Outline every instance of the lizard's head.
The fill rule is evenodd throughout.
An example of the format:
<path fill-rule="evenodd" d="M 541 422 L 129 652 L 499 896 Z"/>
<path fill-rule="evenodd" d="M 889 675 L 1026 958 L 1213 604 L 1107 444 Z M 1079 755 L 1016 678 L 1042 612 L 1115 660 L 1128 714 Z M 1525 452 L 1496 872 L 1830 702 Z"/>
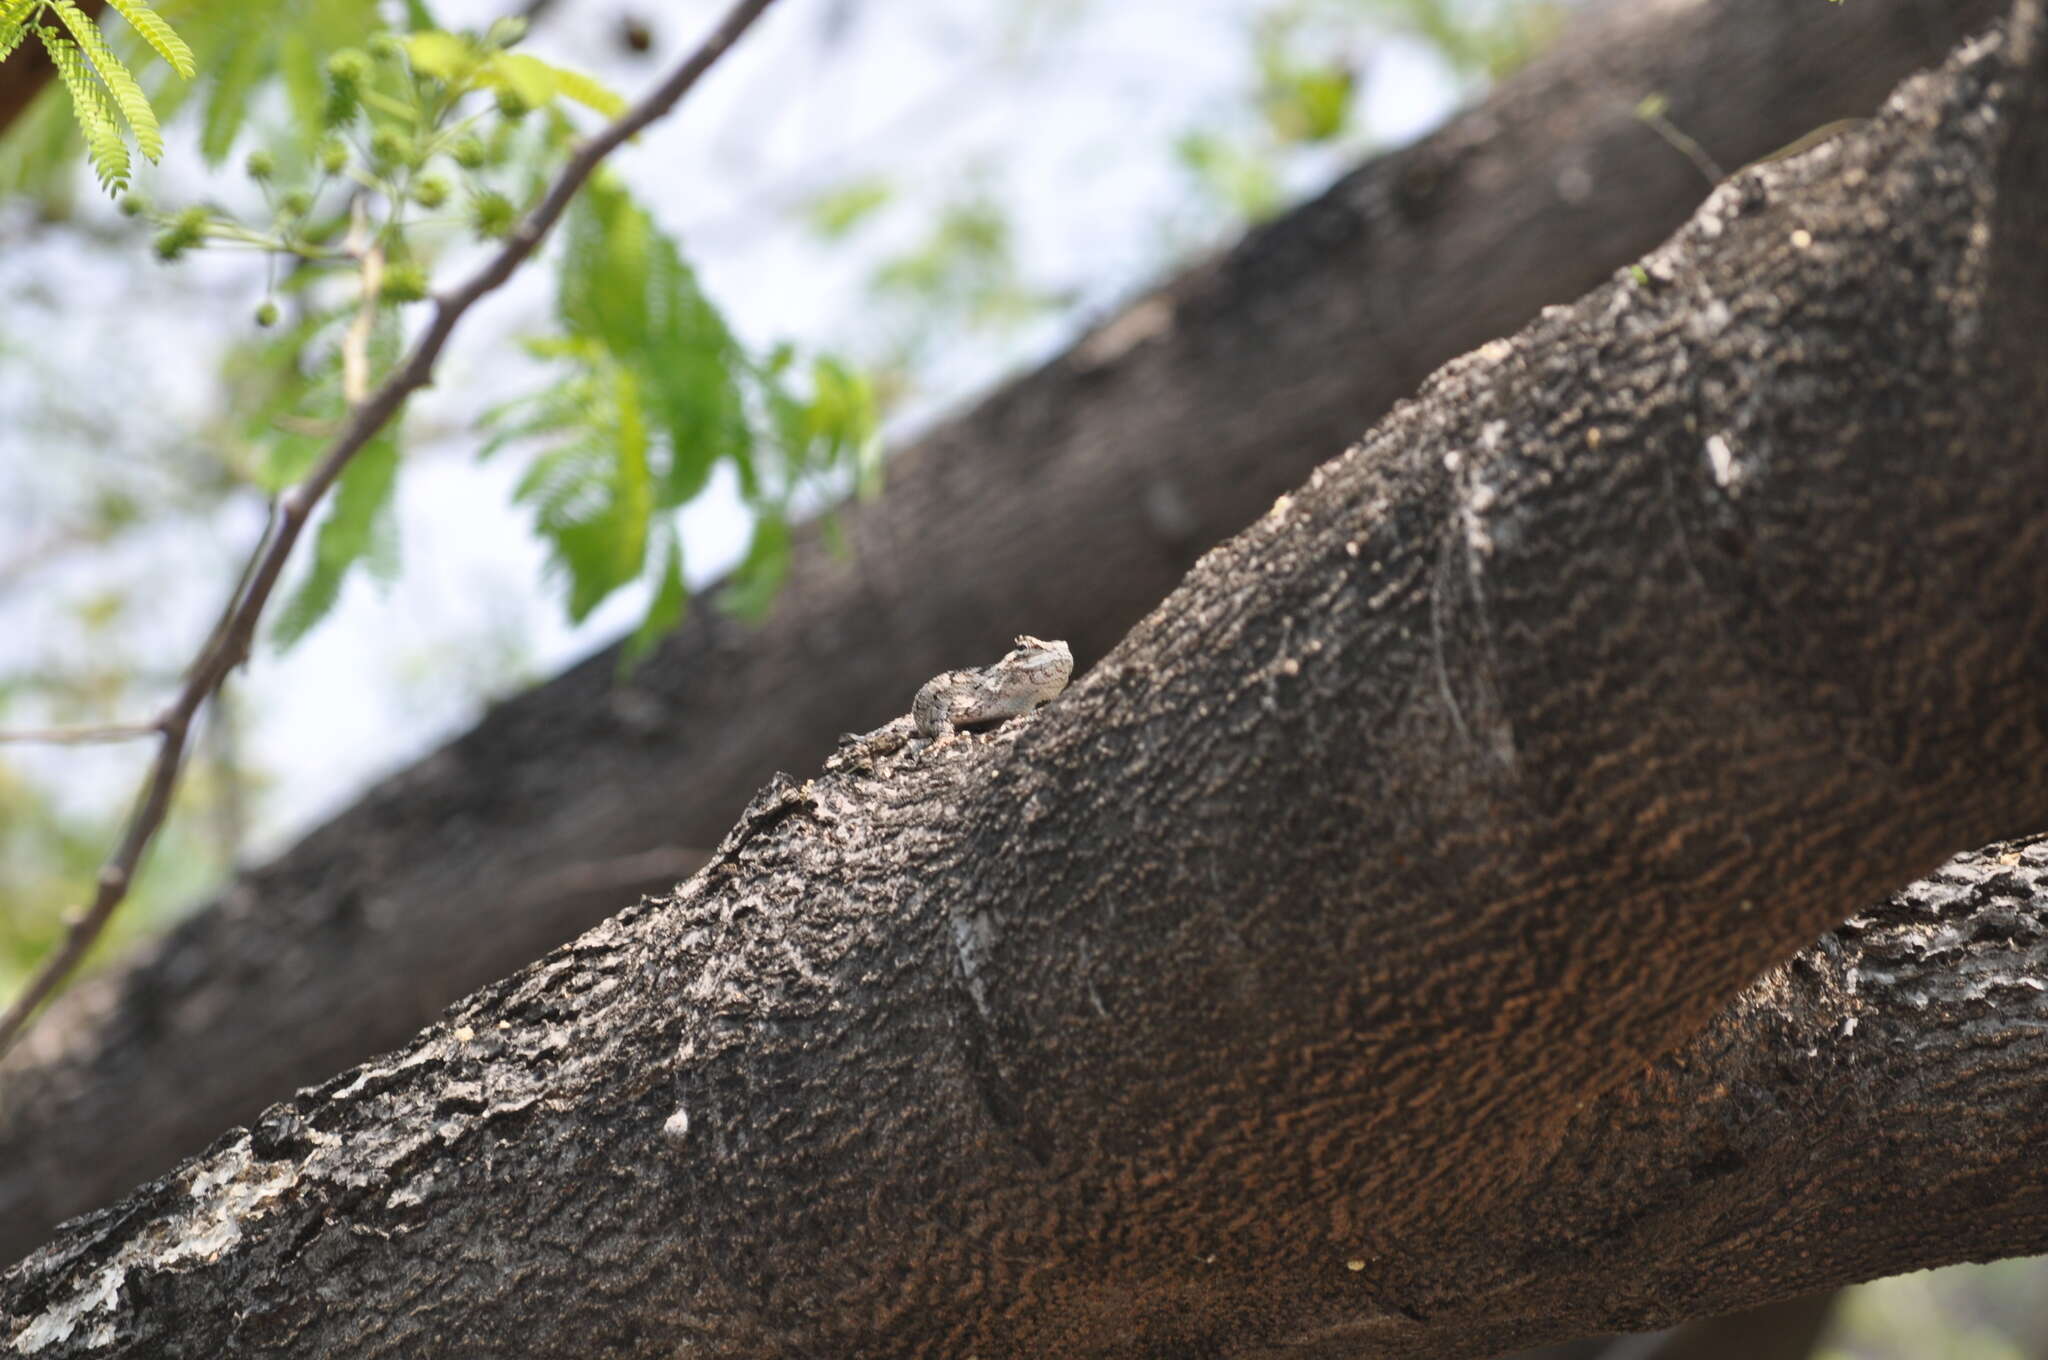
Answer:
<path fill-rule="evenodd" d="M 1068 644 L 1063 641 L 1047 641 L 1028 635 L 1018 635 L 1015 640 L 1014 648 L 1004 659 L 1004 665 L 1038 671 L 1056 670 L 1064 667 L 1070 674 L 1072 665 L 1072 655 Z"/>

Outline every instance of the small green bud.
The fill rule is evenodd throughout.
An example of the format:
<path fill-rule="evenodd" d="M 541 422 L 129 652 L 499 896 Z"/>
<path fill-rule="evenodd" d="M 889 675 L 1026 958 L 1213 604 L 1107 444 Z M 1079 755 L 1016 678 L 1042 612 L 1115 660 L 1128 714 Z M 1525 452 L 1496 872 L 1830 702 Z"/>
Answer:
<path fill-rule="evenodd" d="M 411 261 L 397 261 L 386 265 L 380 288 L 380 299 L 392 303 L 408 303 L 426 299 L 429 291 L 427 274 L 422 267 Z"/>
<path fill-rule="evenodd" d="M 178 214 L 167 227 L 156 236 L 153 243 L 154 250 L 160 259 L 166 262 L 174 261 L 191 248 L 204 240 L 208 223 L 207 212 L 201 208 L 190 208 Z"/>
<path fill-rule="evenodd" d="M 339 127 L 353 120 L 360 106 L 362 84 L 371 74 L 371 62 L 366 53 L 350 47 L 337 52 L 329 58 L 326 68 L 330 83 L 328 100 L 323 113 L 325 124 L 330 127 Z"/>
<path fill-rule="evenodd" d="M 137 191 L 125 193 L 119 201 L 119 211 L 125 216 L 132 218 L 142 216 L 149 212 L 151 205 L 147 196 Z"/>
<path fill-rule="evenodd" d="M 328 174 L 337 174 L 346 168 L 350 155 L 349 145 L 340 137 L 329 136 L 323 139 L 318 149 L 318 159 L 321 169 Z"/>
<path fill-rule="evenodd" d="M 495 93 L 497 112 L 508 121 L 517 122 L 532 111 L 532 106 L 513 89 L 501 87 Z"/>
<path fill-rule="evenodd" d="M 369 145 L 370 156 L 380 169 L 410 163 L 412 152 L 412 140 L 395 127 L 385 126 L 376 129 L 371 138 Z"/>
<path fill-rule="evenodd" d="M 303 189 L 295 189 L 287 192 L 281 197 L 280 206 L 284 215 L 295 217 L 304 216 L 311 208 L 314 202 L 311 193 Z"/>
<path fill-rule="evenodd" d="M 446 202 L 450 192 L 450 186 L 446 179 L 437 175 L 429 175 L 421 178 L 412 187 L 411 198 L 422 207 L 430 210 L 438 208 Z"/>
<path fill-rule="evenodd" d="M 464 134 L 455 140 L 450 149 L 450 154 L 458 166 L 468 170 L 475 170 L 483 167 L 487 162 L 487 151 L 482 141 L 472 134 Z"/>
<path fill-rule="evenodd" d="M 485 44 L 498 49 L 508 49 L 520 42 L 526 35 L 528 27 L 527 21 L 522 16 L 512 15 L 499 18 L 491 24 L 485 35 Z"/>
<path fill-rule="evenodd" d="M 254 315 L 255 324 L 260 327 L 267 328 L 276 324 L 280 316 L 280 309 L 274 300 L 266 299 L 257 308 Z"/>
<path fill-rule="evenodd" d="M 357 48 L 345 48 L 331 55 L 326 64 L 326 72 L 331 82 L 337 85 L 359 87 L 372 74 L 372 63 L 367 53 Z"/>
<path fill-rule="evenodd" d="M 246 159 L 245 164 L 246 173 L 253 179 L 260 181 L 266 180 L 274 175 L 276 168 L 275 158 L 267 151 L 259 149 L 251 152 Z"/>
<path fill-rule="evenodd" d="M 378 32 L 368 38 L 365 45 L 369 54 L 377 59 L 390 61 L 402 58 L 405 49 L 395 36 L 387 32 Z"/>
<path fill-rule="evenodd" d="M 503 194 L 493 191 L 485 191 L 473 195 L 470 206 L 470 226 L 477 235 L 486 238 L 501 238 L 510 234 L 516 223 L 517 214 L 512 203 Z"/>

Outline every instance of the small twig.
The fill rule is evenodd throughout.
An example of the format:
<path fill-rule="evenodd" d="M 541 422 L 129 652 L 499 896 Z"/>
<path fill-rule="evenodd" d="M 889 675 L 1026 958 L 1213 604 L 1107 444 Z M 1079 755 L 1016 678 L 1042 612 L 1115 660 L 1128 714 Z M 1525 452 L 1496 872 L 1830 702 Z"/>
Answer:
<path fill-rule="evenodd" d="M 1726 177 L 1725 173 L 1699 142 L 1683 131 L 1666 116 L 1666 106 L 1662 95 L 1653 95 L 1639 102 L 1634 115 L 1688 159 L 1711 186 L 1717 185 Z"/>
<path fill-rule="evenodd" d="M 79 744 L 112 743 L 161 734 L 163 730 L 161 719 L 146 722 L 65 727 L 41 729 L 0 729 L 0 744 Z"/>
<path fill-rule="evenodd" d="M 163 740 L 117 847 L 100 871 L 91 904 L 70 920 L 64 937 L 0 1019 L 0 1056 L 20 1038 L 29 1020 L 94 943 L 127 891 L 142 855 L 165 819 L 194 714 L 249 651 L 256 625 L 298 537 L 319 502 L 357 452 L 389 422 L 411 394 L 431 381 L 434 367 L 457 322 L 475 303 L 504 284 L 542 241 L 597 166 L 620 145 L 669 111 L 746 31 L 774 0 L 738 0 L 706 40 L 651 93 L 575 152 L 541 202 L 484 266 L 456 291 L 436 298 L 432 320 L 400 365 L 375 391 L 352 409 L 346 425 L 304 480 L 281 497 L 238 588 L 188 673 L 185 686 L 156 723 Z"/>
<path fill-rule="evenodd" d="M 343 365 L 343 395 L 346 405 L 352 410 L 368 399 L 370 366 L 369 347 L 375 323 L 383 270 L 382 246 L 372 242 L 367 226 L 367 211 L 363 199 L 358 195 L 351 205 L 351 226 L 347 241 L 349 253 L 358 260 L 360 272 L 360 302 L 356 313 L 345 333 L 341 353 Z"/>

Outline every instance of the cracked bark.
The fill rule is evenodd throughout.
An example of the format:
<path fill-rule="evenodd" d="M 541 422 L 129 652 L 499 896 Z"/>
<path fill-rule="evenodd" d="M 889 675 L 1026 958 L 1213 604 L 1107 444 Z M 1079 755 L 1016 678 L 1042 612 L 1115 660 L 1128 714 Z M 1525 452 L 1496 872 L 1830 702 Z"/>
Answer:
<path fill-rule="evenodd" d="M 1616 7 L 1436 136 L 1372 163 L 1215 261 L 1184 274 L 893 461 L 890 494 L 852 524 L 853 564 L 805 545 L 774 620 L 748 633 L 703 609 L 627 688 L 613 688 L 610 652 L 497 709 L 472 732 L 380 787 L 131 965 L 77 989 L 9 1065 L 0 1117 L 0 1260 L 26 1252 L 58 1219 L 110 1200 L 276 1098 L 408 1036 L 454 998 L 521 965 L 641 892 L 666 890 L 773 768 L 811 768 L 839 730 L 866 728 L 901 710 L 928 675 L 995 652 L 1014 631 L 1066 636 L 1083 656 L 1098 656 L 1171 588 L 1192 560 L 1368 426 L 1439 361 L 1520 325 L 1540 304 L 1572 298 L 1673 229 L 1706 189 L 1690 165 L 1633 116 L 1645 94 L 1664 93 L 1674 119 L 1728 166 L 1762 155 L 1816 124 L 1872 108 L 1892 82 L 1998 12 L 1986 1 L 1868 0 L 1842 7 L 1728 0 L 1713 5 Z"/>
<path fill-rule="evenodd" d="M 705 871 L 464 1002 L 403 1050 L 302 1094 L 115 1208 L 80 1221 L 0 1280 L 7 1336 L 28 1354 L 1460 1356 L 1722 1311 L 1890 1271 L 2044 1248 L 2042 846 L 1964 857 L 1773 971 L 1799 945 L 1955 852 L 2048 816 L 2048 258 L 2048 85 L 2039 0 L 2027 0 L 2007 37 L 1969 44 L 1942 75 L 1911 82 L 1872 129 L 1723 186 L 1674 240 L 1580 301 L 1454 364 L 1244 533 L 1217 549 L 1058 704 L 987 736 L 827 772 L 756 803 Z"/>

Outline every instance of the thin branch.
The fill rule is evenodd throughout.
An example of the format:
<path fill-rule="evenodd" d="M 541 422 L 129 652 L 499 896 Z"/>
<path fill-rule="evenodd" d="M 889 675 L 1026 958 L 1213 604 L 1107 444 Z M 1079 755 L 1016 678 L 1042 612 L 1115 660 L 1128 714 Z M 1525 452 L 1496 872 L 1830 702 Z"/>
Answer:
<path fill-rule="evenodd" d="M 358 309 L 347 330 L 342 347 L 344 401 L 352 409 L 365 401 L 369 393 L 370 356 L 369 351 L 382 285 L 384 258 L 381 246 L 371 243 L 367 226 L 367 211 L 362 195 L 356 195 L 351 204 L 352 223 L 348 239 L 349 252 L 359 261 L 360 299 Z"/>
<path fill-rule="evenodd" d="M 347 424 L 304 481 L 284 494 L 250 561 L 252 566 L 190 670 L 181 692 L 157 722 L 163 740 L 116 850 L 100 870 L 92 903 L 71 921 L 63 938 L 0 1020 L 0 1056 L 20 1038 L 35 1011 L 60 985 L 97 938 L 128 889 L 143 853 L 165 820 L 193 717 L 231 670 L 247 658 L 257 624 L 296 541 L 316 506 L 355 455 L 391 420 L 411 394 L 431 381 L 434 367 L 457 322 L 476 302 L 504 284 L 541 243 L 585 181 L 612 151 L 668 112 L 731 47 L 774 0 L 738 0 L 704 42 L 653 92 L 584 145 L 570 159 L 542 201 L 488 262 L 457 291 L 436 298 L 433 319 L 398 369 L 352 411 Z"/>
<path fill-rule="evenodd" d="M 0 744 L 49 744 L 70 745 L 120 742 L 160 734 L 164 731 L 161 719 L 143 722 L 34 729 L 0 729 Z"/>
<path fill-rule="evenodd" d="M 1697 140 L 1686 133 L 1664 115 L 1660 100 L 1653 99 L 1644 101 L 1635 108 L 1636 117 L 1687 158 L 1710 185 L 1717 185 L 1726 177 L 1726 173 Z"/>

